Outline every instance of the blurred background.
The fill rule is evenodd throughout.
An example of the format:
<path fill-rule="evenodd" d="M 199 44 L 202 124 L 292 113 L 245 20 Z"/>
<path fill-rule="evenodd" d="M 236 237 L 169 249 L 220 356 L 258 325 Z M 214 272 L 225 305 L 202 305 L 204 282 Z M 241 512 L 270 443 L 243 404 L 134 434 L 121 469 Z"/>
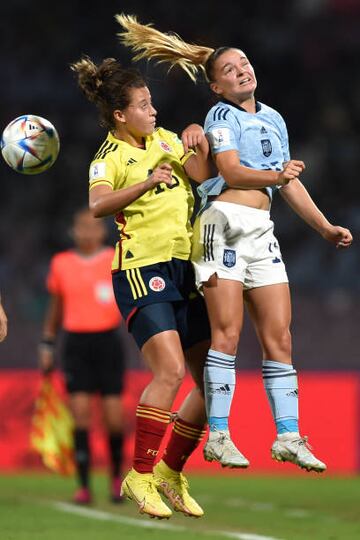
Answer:
<path fill-rule="evenodd" d="M 292 0 L 237 2 L 222 0 L 221 5 L 204 0 L 177 2 L 161 0 L 101 1 L 101 7 L 80 1 L 60 2 L 14 0 L 2 6 L 0 112 L 0 129 L 19 114 L 30 113 L 46 117 L 57 127 L 61 141 L 61 150 L 57 162 L 47 173 L 32 177 L 15 173 L 1 159 L 0 231 L 0 286 L 9 320 L 9 337 L 0 347 L 0 368 L 36 368 L 36 353 L 46 301 L 45 279 L 51 254 L 70 246 L 68 228 L 73 211 L 87 203 L 88 165 L 106 134 L 98 125 L 96 109 L 82 96 L 68 65 L 85 53 L 98 62 L 107 57 L 116 57 L 127 66 L 131 61 L 130 53 L 115 39 L 119 28 L 113 17 L 116 12 L 137 14 L 142 23 L 153 22 L 160 30 L 178 32 L 185 40 L 214 47 L 228 45 L 240 47 L 247 53 L 255 68 L 258 80 L 257 98 L 277 109 L 286 119 L 290 137 L 292 157 L 305 160 L 307 167 L 302 179 L 318 205 L 331 221 L 350 228 L 355 242 L 349 251 L 341 252 L 329 245 L 287 208 L 280 197 L 275 198 L 272 212 L 291 282 L 294 308 L 293 327 L 295 362 L 299 370 L 357 370 L 359 365 L 360 254 L 357 242 L 360 228 L 360 73 L 358 61 L 360 50 L 360 3 L 356 0 Z M 147 77 L 158 113 L 158 124 L 179 133 L 190 122 L 202 122 L 213 100 L 206 85 L 201 81 L 195 86 L 182 71 L 174 70 L 167 76 L 164 68 L 141 62 L 139 67 Z M 238 369 L 260 368 L 260 353 L 254 333 L 247 322 L 239 352 Z M 128 342 L 128 367 L 141 368 L 141 361 L 131 338 Z M 109 221 L 109 242 L 116 240 L 115 226 Z"/>

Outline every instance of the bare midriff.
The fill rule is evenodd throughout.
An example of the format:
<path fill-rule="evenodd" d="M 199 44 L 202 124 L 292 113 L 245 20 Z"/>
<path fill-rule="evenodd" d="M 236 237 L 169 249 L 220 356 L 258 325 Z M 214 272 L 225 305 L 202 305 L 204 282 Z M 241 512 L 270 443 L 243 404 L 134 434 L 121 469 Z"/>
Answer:
<path fill-rule="evenodd" d="M 270 206 L 270 200 L 268 195 L 265 190 L 253 190 L 235 189 L 229 188 L 214 199 L 220 201 L 243 205 L 258 209 L 265 210 L 269 210 Z"/>

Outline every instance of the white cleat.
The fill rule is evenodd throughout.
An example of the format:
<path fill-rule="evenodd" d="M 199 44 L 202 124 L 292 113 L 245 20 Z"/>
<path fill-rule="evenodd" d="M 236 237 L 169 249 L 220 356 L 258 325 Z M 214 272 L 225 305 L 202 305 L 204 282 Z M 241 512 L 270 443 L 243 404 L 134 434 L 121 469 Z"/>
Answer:
<path fill-rule="evenodd" d="M 271 451 L 272 458 L 281 462 L 287 461 L 295 464 L 308 471 L 314 471 L 320 473 L 326 470 L 326 464 L 317 459 L 311 452 L 311 448 L 307 441 L 309 440 L 306 436 L 302 437 L 298 434 L 291 433 L 289 434 L 285 434 L 278 436 L 272 446 Z"/>
<path fill-rule="evenodd" d="M 249 462 L 237 448 L 232 441 L 228 431 L 219 431 L 210 432 L 208 441 L 204 447 L 203 452 L 205 460 L 210 462 L 215 461 L 219 462 L 223 467 L 236 468 L 245 468 L 249 466 Z"/>

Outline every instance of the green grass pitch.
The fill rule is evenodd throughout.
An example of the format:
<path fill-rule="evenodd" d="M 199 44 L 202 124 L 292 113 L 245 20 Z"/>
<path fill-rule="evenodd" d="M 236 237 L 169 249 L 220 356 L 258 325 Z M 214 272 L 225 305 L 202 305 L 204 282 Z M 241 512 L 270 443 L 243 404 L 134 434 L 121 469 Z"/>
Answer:
<path fill-rule="evenodd" d="M 169 521 L 152 520 L 139 514 L 131 501 L 115 506 L 108 501 L 107 478 L 100 473 L 93 478 L 94 504 L 86 509 L 70 504 L 71 496 L 75 486 L 74 480 L 44 473 L 24 475 L 0 475 L 0 540 L 121 540 L 125 539 L 152 540 L 197 540 L 233 538 L 243 540 L 360 540 L 360 477 L 346 477 L 317 476 L 304 473 L 293 476 L 258 476 L 227 473 L 223 476 L 190 476 L 191 492 L 205 510 L 205 518 L 195 520 L 176 513 Z"/>

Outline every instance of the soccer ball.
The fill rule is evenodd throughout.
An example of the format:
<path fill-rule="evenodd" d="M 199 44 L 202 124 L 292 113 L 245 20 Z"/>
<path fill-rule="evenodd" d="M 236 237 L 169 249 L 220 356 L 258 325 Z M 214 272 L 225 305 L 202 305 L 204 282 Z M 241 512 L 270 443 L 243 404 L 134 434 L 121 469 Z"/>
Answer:
<path fill-rule="evenodd" d="M 3 157 L 8 165 L 14 170 L 23 174 L 31 175 L 40 173 L 45 171 L 51 167 L 55 161 L 58 155 L 60 146 L 58 133 L 53 125 L 47 120 L 39 116 L 31 115 L 24 115 L 15 119 L 7 125 L 2 134 L 1 141 L 1 150 Z"/>

